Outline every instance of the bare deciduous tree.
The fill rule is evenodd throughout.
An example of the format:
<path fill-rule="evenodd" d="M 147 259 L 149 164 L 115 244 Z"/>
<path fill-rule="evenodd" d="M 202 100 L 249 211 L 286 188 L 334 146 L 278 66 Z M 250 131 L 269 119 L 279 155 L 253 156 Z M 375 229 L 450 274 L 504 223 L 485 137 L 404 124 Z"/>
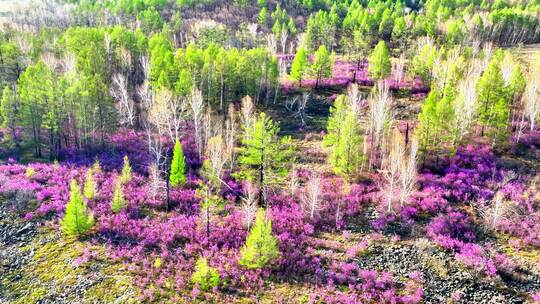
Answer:
<path fill-rule="evenodd" d="M 180 138 L 180 130 L 186 118 L 186 104 L 185 99 L 177 98 L 172 92 L 165 88 L 161 88 L 154 97 L 149 113 L 150 119 L 156 124 L 158 124 L 166 130 L 172 142 Z"/>
<path fill-rule="evenodd" d="M 149 182 L 150 196 L 154 199 L 163 199 L 162 194 L 165 193 L 166 189 L 166 183 L 163 179 L 161 173 L 161 172 L 156 164 L 153 164 L 149 166 Z"/>
<path fill-rule="evenodd" d="M 530 129 L 532 132 L 535 128 L 536 119 L 537 121 L 540 116 L 540 80 L 539 82 L 540 74 L 539 76 L 540 71 L 536 71 L 531 74 L 532 75 L 528 82 L 524 102 L 524 112 L 528 119 L 530 124 Z"/>
<path fill-rule="evenodd" d="M 299 118 L 301 121 L 302 128 L 306 125 L 305 121 L 306 107 L 311 95 L 311 94 L 307 92 L 303 92 L 301 96 L 296 96 L 290 99 L 287 99 L 286 102 L 285 106 L 288 111 L 292 112 L 294 118 Z"/>
<path fill-rule="evenodd" d="M 202 132 L 202 128 L 204 112 L 204 102 L 202 94 L 200 90 L 194 87 L 191 93 L 190 104 L 194 126 L 196 147 L 199 155 L 202 159 L 203 147 L 203 138 L 204 134 Z"/>
<path fill-rule="evenodd" d="M 320 208 L 320 194 L 321 190 L 320 185 L 320 179 L 319 174 L 315 172 L 311 176 L 305 189 L 305 192 L 302 199 L 307 208 L 309 213 L 310 219 L 314 218 L 315 214 Z"/>
<path fill-rule="evenodd" d="M 128 126 L 133 126 L 135 122 L 135 116 L 134 103 L 128 92 L 128 84 L 125 76 L 121 74 L 117 74 L 112 77 L 112 82 L 110 90 L 111 95 L 117 102 L 118 113 L 120 118 L 120 123 L 130 125 Z"/>
<path fill-rule="evenodd" d="M 403 80 L 405 63 L 405 53 L 402 53 L 398 59 L 397 61 L 393 62 L 393 69 L 394 81 L 397 83 L 401 82 Z"/>
<path fill-rule="evenodd" d="M 501 189 L 510 182 L 518 177 L 516 173 L 511 170 L 503 175 L 502 181 L 497 185 L 497 190 L 493 198 L 489 204 L 484 206 L 480 206 L 480 213 L 486 223 L 490 229 L 494 230 L 498 227 L 501 220 L 510 218 L 513 213 L 515 213 L 516 208 L 515 204 L 510 201 L 505 200 L 505 196 Z"/>
<path fill-rule="evenodd" d="M 415 189 L 416 185 L 417 169 L 417 164 L 418 140 L 414 137 L 411 142 L 410 148 L 408 152 L 409 153 L 407 159 L 403 158 L 403 162 L 401 166 L 401 171 L 399 175 L 401 189 L 400 190 L 400 206 L 402 206 Z"/>
<path fill-rule="evenodd" d="M 282 53 L 286 53 L 286 45 L 288 37 L 288 31 L 286 27 L 283 27 L 282 31 L 281 32 L 280 39 L 281 45 L 281 49 Z"/>
<path fill-rule="evenodd" d="M 254 221 L 257 211 L 257 189 L 249 182 L 245 182 L 244 187 L 245 199 L 243 200 L 242 209 L 243 219 L 245 227 L 249 230 Z"/>
<path fill-rule="evenodd" d="M 277 54 L 277 41 L 275 36 L 273 33 L 269 33 L 266 37 L 267 47 L 270 53 L 273 55 Z"/>
<path fill-rule="evenodd" d="M 208 140 L 206 154 L 208 160 L 210 165 L 211 172 L 214 176 L 209 179 L 215 178 L 219 183 L 222 180 L 223 170 L 226 161 L 225 148 L 222 136 L 214 136 Z"/>
<path fill-rule="evenodd" d="M 296 164 L 293 164 L 291 168 L 290 178 L 289 183 L 289 187 L 291 192 L 291 196 L 293 196 L 294 197 L 299 186 L 296 169 Z"/>
<path fill-rule="evenodd" d="M 379 81 L 374 92 L 370 97 L 369 101 L 370 113 L 369 120 L 370 118 L 370 127 L 369 131 L 371 139 L 370 156 L 369 164 L 371 168 L 374 164 L 376 154 L 374 153 L 380 152 L 385 131 L 385 129 L 390 123 L 392 119 L 392 112 L 391 108 L 393 101 L 392 97 L 390 93 L 388 84 L 384 81 Z"/>
<path fill-rule="evenodd" d="M 128 71 L 131 69 L 133 63 L 132 62 L 132 58 L 131 53 L 127 48 L 123 47 L 121 47 L 120 50 L 120 60 L 122 67 Z"/>
<path fill-rule="evenodd" d="M 459 93 L 458 97 L 456 101 L 456 124 L 458 128 L 457 141 L 461 140 L 465 135 L 469 133 L 470 129 L 474 123 L 476 116 L 478 107 L 477 100 L 476 85 L 478 77 L 474 77 L 467 76 L 464 80 L 460 82 L 458 89 Z"/>
<path fill-rule="evenodd" d="M 514 60 L 512 55 L 508 52 L 506 52 L 505 56 L 501 63 L 500 67 L 502 76 L 504 80 L 506 86 L 510 83 L 513 71 L 516 64 Z"/>
<path fill-rule="evenodd" d="M 256 118 L 255 119 L 254 106 L 252 100 L 250 96 L 246 96 L 242 99 L 241 108 L 241 121 L 245 136 L 251 136 L 251 130 Z"/>
<path fill-rule="evenodd" d="M 236 158 L 236 150 L 235 152 L 237 127 L 235 109 L 233 103 L 230 103 L 228 109 L 228 116 L 225 123 L 225 147 L 229 165 L 229 169 L 232 171 L 234 167 Z"/>
<path fill-rule="evenodd" d="M 530 129 L 532 132 L 535 128 L 536 119 L 537 121 L 540 117 L 540 77 L 537 71 L 532 71 L 528 79 L 524 94 L 522 96 L 521 100 L 522 104 L 522 108 L 520 120 L 518 124 L 516 132 L 517 132 L 516 141 L 519 142 L 524 131 L 526 127 L 526 123 L 528 120 Z"/>
<path fill-rule="evenodd" d="M 405 157 L 405 148 L 403 140 L 400 137 L 399 132 L 396 129 L 390 152 L 383 161 L 383 170 L 379 170 L 381 171 L 385 183 L 383 188 L 386 195 L 385 199 L 386 211 L 387 213 L 393 212 L 394 205 L 396 197 L 400 197 L 399 193 L 400 193 L 399 189 L 400 175 L 403 165 L 403 161 Z"/>

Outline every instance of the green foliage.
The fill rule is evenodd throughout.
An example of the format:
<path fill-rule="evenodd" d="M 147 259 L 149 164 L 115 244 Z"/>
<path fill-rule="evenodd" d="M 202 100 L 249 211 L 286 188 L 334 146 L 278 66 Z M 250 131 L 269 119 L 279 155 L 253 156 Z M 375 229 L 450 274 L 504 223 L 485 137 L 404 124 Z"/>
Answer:
<path fill-rule="evenodd" d="M 95 198 L 96 192 L 96 186 L 94 180 L 94 171 L 92 167 L 87 170 L 87 175 L 86 180 L 84 186 L 84 195 L 88 200 L 92 200 Z"/>
<path fill-rule="evenodd" d="M 446 148 L 451 148 L 454 141 L 456 127 L 454 123 L 455 121 L 455 107 L 454 100 L 448 95 L 443 98 L 440 90 L 434 89 L 429 94 L 423 104 L 421 112 L 418 117 L 419 124 L 416 130 L 419 140 L 420 152 L 425 158 L 429 154 L 438 156 Z"/>
<path fill-rule="evenodd" d="M 94 220 L 93 216 L 87 207 L 80 190 L 79 186 L 75 180 L 72 180 L 70 186 L 70 199 L 66 206 L 65 216 L 60 222 L 62 230 L 66 235 L 75 236 L 80 236 L 87 232 L 94 224 Z"/>
<path fill-rule="evenodd" d="M 510 99 L 510 102 L 514 102 L 521 97 L 522 94 L 524 93 L 527 81 L 525 77 L 519 64 L 515 64 L 512 72 L 508 86 L 508 91 Z"/>
<path fill-rule="evenodd" d="M 123 160 L 123 167 L 121 173 L 120 180 L 122 184 L 124 184 L 130 182 L 132 179 L 132 169 L 129 162 L 128 156 L 126 155 Z"/>
<path fill-rule="evenodd" d="M 279 126 L 270 119 L 265 113 L 261 113 L 251 129 L 244 126 L 245 135 L 242 141 L 243 145 L 239 159 L 242 170 L 239 174 L 241 178 L 246 178 L 251 181 L 257 182 L 259 187 L 263 189 L 268 185 L 281 182 L 288 175 L 294 151 L 292 146 L 290 137 L 278 138 Z"/>
<path fill-rule="evenodd" d="M 194 42 L 198 48 L 206 48 L 218 46 L 227 47 L 229 44 L 231 39 L 231 35 L 229 31 L 226 26 L 220 25 L 214 26 L 208 26 L 203 28 L 199 31 L 197 36 Z"/>
<path fill-rule="evenodd" d="M 150 76 L 151 82 L 154 88 L 157 89 L 165 87 L 165 88 L 172 89 L 173 85 L 176 80 L 177 74 L 175 70 L 174 61 L 173 49 L 171 41 L 167 38 L 165 34 L 161 33 L 160 34 L 156 34 L 150 37 L 149 41 L 150 61 Z"/>
<path fill-rule="evenodd" d="M 257 19 L 259 24 L 263 26 L 267 24 L 267 16 L 268 14 L 267 9 L 266 7 L 262 7 L 258 15 Z"/>
<path fill-rule="evenodd" d="M 127 202 L 124 196 L 123 185 L 121 180 L 118 180 L 115 184 L 111 205 L 111 210 L 115 213 L 117 213 L 124 209 L 127 205 Z"/>
<path fill-rule="evenodd" d="M 341 126 L 344 120 L 346 113 L 350 110 L 347 97 L 343 95 L 339 95 L 335 100 L 330 108 L 330 113 L 329 117 L 327 121 L 327 128 L 326 133 L 323 139 L 323 146 L 330 147 L 336 145 L 339 140 L 340 136 L 340 132 Z"/>
<path fill-rule="evenodd" d="M 206 6 L 211 5 L 215 3 L 215 0 L 176 0 L 177 5 L 180 7 L 193 7 L 200 4 Z"/>
<path fill-rule="evenodd" d="M 362 154 L 362 139 L 360 127 L 356 115 L 352 109 L 346 96 L 340 95 L 336 100 L 330 110 L 330 116 L 327 123 L 327 133 L 323 139 L 323 144 L 331 149 L 329 157 L 329 161 L 335 173 L 346 176 L 350 176 L 357 173 L 364 158 Z"/>
<path fill-rule="evenodd" d="M 280 20 L 275 20 L 275 21 L 272 27 L 272 32 L 276 37 L 280 37 L 282 29 L 281 24 L 279 21 Z"/>
<path fill-rule="evenodd" d="M 50 105 L 54 105 L 54 94 L 53 89 L 55 80 L 52 72 L 41 60 L 34 65 L 29 66 L 19 79 L 18 85 L 19 89 L 20 108 L 23 126 L 32 134 L 33 142 L 36 156 L 41 157 L 41 132 L 46 116 L 48 109 L 55 109 Z"/>
<path fill-rule="evenodd" d="M 121 50 L 124 49 L 128 50 L 134 57 L 139 56 L 143 54 L 147 51 L 148 46 L 148 42 L 145 34 L 140 30 L 132 31 L 124 27 L 118 25 L 108 29 L 108 31 L 111 43 L 115 51 L 116 59 L 119 63 L 121 60 Z"/>
<path fill-rule="evenodd" d="M 13 91 L 7 85 L 3 90 L 1 99 L 0 104 L 0 117 L 1 127 L 9 131 L 8 136 L 13 136 L 18 119 L 16 109 L 16 97 Z"/>
<path fill-rule="evenodd" d="M 394 22 L 391 15 L 391 10 L 387 7 L 383 12 L 381 16 L 381 20 L 379 24 L 378 31 L 379 34 L 382 39 L 389 39 L 391 36 L 393 30 L 394 24 Z"/>
<path fill-rule="evenodd" d="M 320 10 L 320 11 L 314 14 L 310 15 L 307 24 L 305 34 L 304 42 L 305 46 L 309 51 L 313 51 L 318 49 L 320 45 L 324 45 L 328 49 L 333 49 L 335 41 L 336 24 L 333 21 L 331 16 L 328 12 Z"/>
<path fill-rule="evenodd" d="M 383 79 L 389 76 L 391 72 L 392 65 L 391 64 L 388 48 L 382 39 L 375 47 L 373 52 L 369 58 L 369 65 L 368 69 L 370 76 L 376 79 Z"/>
<path fill-rule="evenodd" d="M 419 76 L 423 82 L 427 84 L 431 83 L 431 74 L 433 67 L 437 54 L 436 48 L 429 44 L 425 44 L 422 48 L 413 58 L 409 69 L 409 73 L 413 76 Z"/>
<path fill-rule="evenodd" d="M 195 270 L 191 278 L 191 283 L 198 285 L 199 289 L 204 292 L 213 289 L 219 285 L 220 278 L 220 274 L 218 270 L 208 265 L 207 259 L 201 257 L 196 261 Z"/>
<path fill-rule="evenodd" d="M 247 95 L 256 96 L 260 98 L 266 97 L 261 92 L 274 86 L 277 81 L 278 74 L 271 73 L 272 69 L 277 69 L 277 61 L 272 59 L 271 55 L 267 49 L 258 48 L 246 50 L 247 49 L 225 48 L 212 43 L 205 48 L 201 48 L 194 44 L 190 44 L 184 49 L 178 49 L 174 58 L 174 64 L 175 68 L 173 72 L 176 81 L 174 91 L 181 96 L 189 96 L 192 85 L 197 84 L 209 104 L 213 106 L 222 105 L 226 102 L 239 99 Z"/>
<path fill-rule="evenodd" d="M 507 116 L 509 112 L 508 97 L 506 93 L 504 80 L 501 72 L 500 65 L 501 58 L 500 54 L 496 54 L 485 69 L 477 84 L 477 92 L 480 105 L 479 114 L 479 121 L 482 126 L 482 136 L 486 128 L 491 131 L 492 135 L 498 138 L 503 137 L 506 130 L 506 126 Z"/>
<path fill-rule="evenodd" d="M 405 44 L 408 33 L 408 30 L 406 22 L 404 17 L 400 17 L 395 20 L 391 35 L 392 39 L 392 40 L 396 41 L 399 45 L 403 46 Z"/>
<path fill-rule="evenodd" d="M 77 71 L 87 76 L 99 75 L 102 80 L 107 74 L 108 70 L 105 53 L 106 54 L 104 39 L 105 39 L 105 32 L 103 28 L 76 28 L 70 27 L 64 35 L 65 43 L 68 51 L 75 55 Z"/>
<path fill-rule="evenodd" d="M 301 82 L 304 76 L 308 71 L 309 66 L 308 55 L 305 49 L 301 47 L 298 49 L 292 64 L 291 67 L 290 77 L 294 80 L 298 81 L 300 86 L 301 86 Z"/>
<path fill-rule="evenodd" d="M 334 55 L 329 53 L 324 45 L 321 45 L 315 54 L 314 60 L 311 66 L 310 65 L 311 74 L 316 77 L 316 88 L 318 87 L 320 79 L 327 78 L 332 76 L 332 72 L 334 61 Z"/>
<path fill-rule="evenodd" d="M 255 223 L 250 232 L 246 240 L 246 244 L 241 248 L 241 258 L 239 263 L 249 269 L 254 269 L 263 268 L 279 258 L 280 254 L 277 244 L 277 238 L 272 235 L 272 224 L 271 220 L 266 219 L 266 215 L 264 209 L 260 209 L 257 213 Z"/>
<path fill-rule="evenodd" d="M 7 42 L 1 41 L 0 37 L 0 66 L 2 69 L 2 73 L 0 73 L 0 86 L 3 87 L 7 84 L 16 82 L 24 68 L 22 64 L 21 57 L 21 51 L 17 45 L 13 42 Z"/>
<path fill-rule="evenodd" d="M 287 24 L 288 29 L 291 34 L 294 35 L 297 33 L 297 28 L 293 18 L 291 17 L 290 17 Z"/>
<path fill-rule="evenodd" d="M 173 157 L 171 163 L 171 169 L 169 178 L 170 184 L 173 187 L 184 186 L 186 181 L 185 172 L 186 171 L 185 164 L 185 157 L 183 151 L 182 145 L 178 139 L 177 139 L 175 143 L 173 153 Z"/>
<path fill-rule="evenodd" d="M 463 29 L 465 29 L 465 23 L 461 20 L 456 20 L 449 23 L 448 26 L 446 40 L 448 44 L 453 45 L 460 45 L 463 41 L 465 37 L 465 33 L 464 33 Z"/>
<path fill-rule="evenodd" d="M 69 53 L 73 54 L 76 60 L 76 74 L 67 74 L 58 79 L 60 85 L 56 86 L 60 91 L 56 100 L 61 101 L 65 100 L 69 109 L 71 109 L 71 114 L 76 120 L 75 124 L 68 124 L 74 127 L 73 133 L 80 134 L 81 145 L 90 146 L 94 141 L 96 132 L 103 134 L 113 130 L 116 123 L 116 112 L 110 94 L 108 83 L 110 75 L 110 68 L 108 64 L 105 46 L 105 30 L 101 28 L 72 28 L 68 29 L 62 37 L 66 48 Z M 66 108 L 59 103 L 53 103 L 54 107 L 48 108 L 58 111 L 58 115 L 49 118 L 49 122 L 58 121 L 50 128 L 58 128 L 65 112 Z M 104 146 L 104 135 L 100 139 L 102 147 Z M 55 132 L 58 141 L 60 140 L 59 132 Z"/>

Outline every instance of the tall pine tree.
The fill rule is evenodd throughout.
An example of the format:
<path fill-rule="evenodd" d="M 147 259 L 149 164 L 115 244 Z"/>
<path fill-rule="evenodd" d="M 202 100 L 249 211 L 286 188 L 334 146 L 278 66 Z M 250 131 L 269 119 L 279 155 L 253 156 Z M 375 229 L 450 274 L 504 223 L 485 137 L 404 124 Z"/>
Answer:
<path fill-rule="evenodd" d="M 298 81 L 299 82 L 299 86 L 301 86 L 301 82 L 303 78 L 308 71 L 309 66 L 308 55 L 305 49 L 301 47 L 298 49 L 292 64 L 291 67 L 290 77 L 294 80 Z"/>
<path fill-rule="evenodd" d="M 359 171 L 363 157 L 361 146 L 363 140 L 361 134 L 360 128 L 356 114 L 350 106 L 348 98 L 343 95 L 339 95 L 334 104 L 330 110 L 331 112 L 327 125 L 327 134 L 323 140 L 323 144 L 331 149 L 329 157 L 329 161 L 335 173 L 347 176 L 350 176 Z"/>
<path fill-rule="evenodd" d="M 477 93 L 480 106 L 479 111 L 479 121 L 482 127 L 481 134 L 483 137 L 486 129 L 498 134 L 502 131 L 498 128 L 505 126 L 508 109 L 508 98 L 505 89 L 505 83 L 501 72 L 500 63 L 501 58 L 498 53 L 489 63 L 479 80 L 477 86 Z M 506 119 L 503 121 L 500 119 Z"/>
<path fill-rule="evenodd" d="M 259 188 L 263 193 L 269 185 L 281 182 L 287 175 L 289 171 L 293 154 L 293 150 L 290 137 L 278 138 L 279 126 L 275 123 L 264 113 L 260 113 L 258 118 L 251 128 L 244 127 L 245 131 L 250 133 L 242 140 L 243 146 L 239 159 L 243 171 L 238 174 L 241 178 L 245 178 L 258 184 Z M 260 195 L 260 205 L 264 207 L 264 202 L 263 195 Z"/>
<path fill-rule="evenodd" d="M 332 70 L 334 62 L 334 55 L 328 52 L 328 51 L 324 45 L 321 45 L 315 54 L 313 63 L 310 68 L 312 73 L 316 78 L 316 83 L 315 88 L 318 88 L 320 80 L 323 78 L 327 78 L 332 76 Z"/>
<path fill-rule="evenodd" d="M 369 65 L 368 70 L 371 77 L 375 79 L 383 79 L 389 76 L 391 72 L 392 65 L 391 64 L 389 52 L 385 42 L 381 39 L 374 49 L 374 50 L 369 58 Z"/>

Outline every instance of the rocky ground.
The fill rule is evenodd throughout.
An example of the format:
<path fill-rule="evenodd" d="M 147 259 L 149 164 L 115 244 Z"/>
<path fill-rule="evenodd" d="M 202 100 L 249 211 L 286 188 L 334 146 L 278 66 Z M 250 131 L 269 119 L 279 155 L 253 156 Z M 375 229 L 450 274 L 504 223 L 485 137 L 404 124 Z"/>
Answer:
<path fill-rule="evenodd" d="M 83 249 L 83 244 L 77 241 L 63 239 L 56 229 L 51 229 L 50 225 L 39 227 L 35 221 L 26 221 L 23 216 L 25 207 L 29 209 L 32 199 L 17 192 L 12 198 L 3 197 L 0 203 L 0 303 L 134 303 L 135 292 L 131 286 L 130 277 L 121 265 L 115 264 L 104 258 L 104 246 L 99 244 L 92 245 L 90 249 Z"/>

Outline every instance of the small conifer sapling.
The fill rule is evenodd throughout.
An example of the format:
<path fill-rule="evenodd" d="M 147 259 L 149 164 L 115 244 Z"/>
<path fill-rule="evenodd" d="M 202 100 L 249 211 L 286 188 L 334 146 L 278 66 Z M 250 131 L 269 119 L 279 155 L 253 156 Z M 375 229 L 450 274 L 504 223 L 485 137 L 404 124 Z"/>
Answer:
<path fill-rule="evenodd" d="M 186 181 L 185 170 L 186 170 L 185 165 L 185 158 L 183 150 L 182 145 L 177 138 L 174 148 L 173 152 L 173 156 L 171 164 L 171 168 L 169 180 L 172 187 L 184 186 Z"/>
<path fill-rule="evenodd" d="M 266 219 L 265 211 L 261 208 L 257 213 L 255 223 L 250 232 L 247 238 L 246 243 L 241 250 L 241 258 L 239 263 L 247 268 L 254 269 L 263 268 L 279 258 L 280 254 L 277 244 L 277 238 L 272 233 L 272 225 L 271 220 Z"/>
<path fill-rule="evenodd" d="M 60 222 L 62 231 L 66 234 L 72 236 L 81 236 L 91 228 L 94 224 L 94 218 L 90 211 L 89 211 L 81 193 L 80 188 L 76 181 L 72 179 L 70 186 L 70 199 L 66 207 L 65 217 Z"/>

